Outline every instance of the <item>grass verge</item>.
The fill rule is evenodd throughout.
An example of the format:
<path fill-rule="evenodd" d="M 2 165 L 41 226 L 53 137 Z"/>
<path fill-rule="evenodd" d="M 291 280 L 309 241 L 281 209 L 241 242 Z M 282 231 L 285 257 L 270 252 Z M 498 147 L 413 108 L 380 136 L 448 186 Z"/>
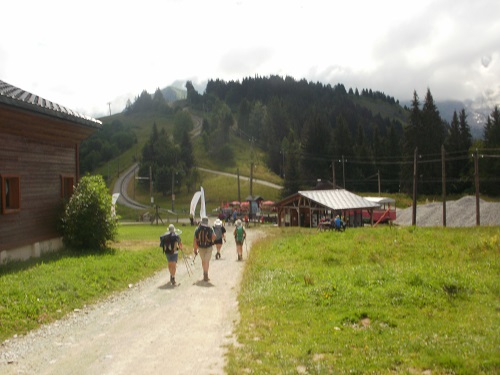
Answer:
<path fill-rule="evenodd" d="M 500 230 L 496 228 L 383 228 L 350 229 L 343 233 L 321 232 L 283 228 L 271 231 L 269 236 L 254 246 L 244 274 L 239 300 L 241 319 L 236 332 L 239 345 L 230 346 L 227 374 L 325 374 L 362 373 L 385 374 L 404 373 L 461 374 L 497 374 L 500 370 L 500 286 L 498 282 L 500 273 Z"/>

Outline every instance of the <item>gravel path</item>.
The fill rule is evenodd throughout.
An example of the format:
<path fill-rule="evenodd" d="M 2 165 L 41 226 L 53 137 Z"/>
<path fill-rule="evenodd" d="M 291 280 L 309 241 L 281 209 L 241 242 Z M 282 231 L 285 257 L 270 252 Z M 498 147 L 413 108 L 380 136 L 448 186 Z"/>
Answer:
<path fill-rule="evenodd" d="M 73 312 L 65 318 L 22 336 L 5 341 L 0 347 L 0 373 L 5 375 L 16 374 L 79 374 L 117 375 L 122 374 L 224 374 L 226 346 L 236 341 L 232 331 L 239 318 L 237 300 L 237 295 L 245 262 L 237 262 L 234 238 L 231 234 L 233 227 L 228 227 L 227 243 L 222 246 L 222 258 L 216 261 L 213 256 L 210 265 L 210 283 L 202 282 L 201 262 L 196 258 L 193 276 L 189 276 L 182 260 L 178 262 L 177 281 L 182 284 L 175 288 L 171 287 L 167 269 L 113 296 L 101 303 Z M 251 247 L 252 241 L 264 234 L 257 228 L 249 228 L 247 232 L 248 250 L 244 250 L 244 260 Z M 183 242 L 190 248 L 191 239 L 183 238 Z"/>
<path fill-rule="evenodd" d="M 455 201 L 447 201 L 446 208 L 446 221 L 447 227 L 469 227 L 476 226 L 476 198 L 473 196 L 467 196 Z M 434 202 L 427 204 L 417 206 L 416 225 L 425 227 L 432 226 L 442 226 L 443 222 L 443 206 L 442 202 Z M 500 226 L 500 203 L 492 202 L 486 202 L 480 198 L 480 222 L 481 226 Z M 408 226 L 412 224 L 412 207 L 402 210 L 398 209 L 395 224 L 403 226 Z"/>

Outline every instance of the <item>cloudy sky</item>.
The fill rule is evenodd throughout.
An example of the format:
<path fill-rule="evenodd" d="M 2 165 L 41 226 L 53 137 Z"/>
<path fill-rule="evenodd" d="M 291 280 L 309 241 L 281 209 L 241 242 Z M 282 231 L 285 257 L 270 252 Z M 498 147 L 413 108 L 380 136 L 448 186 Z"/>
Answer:
<path fill-rule="evenodd" d="M 7 2 L 1 6 L 0 79 L 13 85 L 90 116 L 98 117 L 108 114 L 110 101 L 112 113 L 122 111 L 127 98 L 135 99 L 144 89 L 151 93 L 175 82 L 182 88 L 187 80 L 201 86 L 209 79 L 240 80 L 244 77 L 278 75 L 332 84 L 343 83 L 345 87 L 381 91 L 402 101 L 410 99 L 415 89 L 422 99 L 428 87 L 436 100 L 481 100 L 500 104 L 500 1 L 496 0 L 357 0 L 161 0 L 110 1 L 25 0 Z"/>

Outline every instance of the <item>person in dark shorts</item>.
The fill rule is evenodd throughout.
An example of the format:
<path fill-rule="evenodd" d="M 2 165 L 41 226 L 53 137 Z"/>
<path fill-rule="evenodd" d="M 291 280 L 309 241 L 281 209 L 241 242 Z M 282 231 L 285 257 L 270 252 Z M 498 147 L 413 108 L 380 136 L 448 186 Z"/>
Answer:
<path fill-rule="evenodd" d="M 160 242 L 167 259 L 168 263 L 168 267 L 170 275 L 170 281 L 173 286 L 177 285 L 175 279 L 176 269 L 178 258 L 178 252 L 179 248 L 182 249 L 182 242 L 180 236 L 176 232 L 174 225 L 170 223 L 168 230 L 164 235 L 160 237 Z"/>
<path fill-rule="evenodd" d="M 216 219 L 214 223 L 213 229 L 216 236 L 214 243 L 216 246 L 217 252 L 215 256 L 215 259 L 220 259 L 221 257 L 221 250 L 223 242 L 227 242 L 225 236 L 226 230 L 224 226 L 223 227 L 223 223 L 220 219 Z"/>

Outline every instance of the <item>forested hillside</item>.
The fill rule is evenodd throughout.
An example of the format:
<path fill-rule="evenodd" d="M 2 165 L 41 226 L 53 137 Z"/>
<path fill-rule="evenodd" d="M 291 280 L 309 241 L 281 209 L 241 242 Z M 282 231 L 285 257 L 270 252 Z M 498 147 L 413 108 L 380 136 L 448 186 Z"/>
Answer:
<path fill-rule="evenodd" d="M 190 81 L 186 83 L 187 99 L 182 101 L 184 108 L 203 118 L 198 144 L 203 148 L 203 156 L 223 165 L 235 165 L 234 160 L 242 153 L 241 146 L 250 148 L 248 161 L 252 164 L 253 152 L 258 149 L 264 152 L 267 165 L 273 172 L 284 178 L 283 196 L 314 187 L 319 179 L 332 182 L 351 191 L 366 192 L 387 192 L 412 192 L 415 159 L 417 163 L 417 191 L 422 194 L 441 195 L 442 147 L 445 155 L 447 192 L 460 194 L 474 191 L 474 160 L 471 156 L 476 147 L 483 156 L 479 170 L 481 178 L 481 193 L 499 194 L 498 166 L 500 117 L 496 107 L 485 125 L 485 140 L 473 144 L 467 117 L 464 110 L 454 114 L 452 123 L 448 123 L 442 119 L 429 89 L 422 102 L 415 91 L 410 107 L 403 107 L 393 98 L 383 93 L 368 89 L 346 88 L 341 84 L 333 86 L 293 79 L 289 77 L 270 76 L 249 78 L 237 81 L 210 80 L 203 94 L 198 93 Z M 193 124 L 181 115 L 183 111 L 165 99 L 165 91 L 158 90 L 152 95 L 144 92 L 128 105 L 122 116 L 150 116 L 156 112 L 171 117 L 176 126 L 170 130 L 170 136 L 175 135 L 177 143 L 165 142 L 165 147 L 179 147 L 180 143 L 191 147 L 184 133 L 192 130 Z M 168 175 L 192 163 L 192 157 L 180 148 L 173 159 L 178 166 L 162 167 L 160 161 L 142 161 L 141 168 L 148 168 L 151 164 L 157 172 L 165 171 L 164 181 L 170 181 Z M 149 146 L 158 140 L 150 131 Z M 192 171 L 181 171 L 182 175 L 189 176 Z M 246 143 L 233 141 L 238 136 Z M 114 125 L 105 123 L 103 129 Z M 142 157 L 148 153 L 143 148 Z"/>
<path fill-rule="evenodd" d="M 465 110 L 455 113 L 451 125 L 442 119 L 429 89 L 425 94 L 424 100 L 420 101 L 418 93 L 414 92 L 411 108 L 403 107 L 393 98 L 380 92 L 374 92 L 370 89 L 347 89 L 341 84 L 334 86 L 294 79 L 289 77 L 272 76 L 249 78 L 238 81 L 213 80 L 208 82 L 205 93 L 198 94 L 189 81 L 186 85 L 188 103 L 194 108 L 205 111 L 209 117 L 216 113 L 231 113 L 234 119 L 226 118 L 223 122 L 232 124 L 238 135 L 251 139 L 253 143 L 266 151 L 269 167 L 285 179 L 284 195 L 291 194 L 301 188 L 309 188 L 315 185 L 318 179 L 334 181 L 336 185 L 354 191 L 378 191 L 378 182 L 382 192 L 412 192 L 415 152 L 417 156 L 417 191 L 423 194 L 441 194 L 442 171 L 442 146 L 445 151 L 448 193 L 461 193 L 473 191 L 473 160 L 471 156 L 472 138 Z M 495 159 L 482 161 L 484 165 L 482 191 L 489 194 L 499 194 L 493 183 L 497 178 L 493 172 Z M 215 131 L 221 122 L 216 119 L 208 128 Z M 491 118 L 494 128 L 499 126 L 493 112 Z M 484 146 L 481 141 L 476 147 Z"/>
<path fill-rule="evenodd" d="M 187 82 L 188 103 L 195 108 L 202 109 L 211 113 L 220 112 L 225 105 L 233 116 L 237 134 L 252 139 L 255 144 L 267 152 L 268 165 L 272 170 L 285 178 L 286 187 L 285 194 L 294 192 L 301 187 L 311 188 L 319 179 L 332 181 L 334 163 L 337 185 L 344 185 L 344 174 L 346 188 L 353 190 L 369 190 L 377 188 L 376 175 L 379 168 L 386 184 L 385 189 L 393 191 L 398 189 L 398 172 L 391 167 L 373 164 L 373 160 L 389 158 L 401 154 L 399 142 L 409 114 L 392 98 L 381 93 L 365 90 L 348 93 L 343 85 L 332 86 L 274 76 L 267 78 L 247 78 L 240 82 L 209 81 L 205 93 L 200 96 Z M 375 110 L 370 110 L 363 102 L 373 105 Z M 218 124 L 210 124 L 215 129 Z"/>

